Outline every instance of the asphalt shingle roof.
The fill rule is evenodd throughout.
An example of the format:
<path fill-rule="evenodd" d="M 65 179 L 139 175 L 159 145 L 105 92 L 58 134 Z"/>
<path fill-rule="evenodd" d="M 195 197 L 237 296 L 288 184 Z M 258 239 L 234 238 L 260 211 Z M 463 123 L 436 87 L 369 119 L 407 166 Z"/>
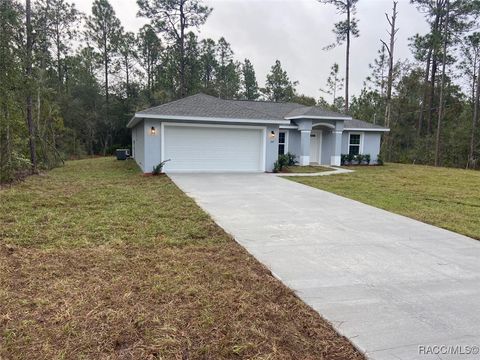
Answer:
<path fill-rule="evenodd" d="M 184 98 L 154 107 L 146 109 L 136 113 L 129 126 L 134 126 L 134 120 L 153 115 L 161 116 L 184 117 L 234 119 L 257 120 L 284 120 L 294 117 L 303 117 L 307 118 L 310 116 L 336 118 L 343 119 L 350 118 L 346 115 L 326 110 L 316 106 L 307 106 L 295 103 L 288 103 L 261 101 L 233 100 L 226 100 L 200 93 L 195 95 Z M 354 128 L 383 129 L 382 127 L 360 120 L 352 119 L 350 120 L 345 120 L 345 128 Z"/>

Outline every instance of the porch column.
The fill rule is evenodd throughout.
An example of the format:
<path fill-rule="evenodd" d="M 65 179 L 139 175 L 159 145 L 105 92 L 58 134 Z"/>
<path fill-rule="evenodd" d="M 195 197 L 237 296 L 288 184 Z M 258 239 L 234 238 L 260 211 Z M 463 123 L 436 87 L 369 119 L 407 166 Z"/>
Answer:
<path fill-rule="evenodd" d="M 304 166 L 309 165 L 310 161 L 310 138 L 311 130 L 301 130 L 301 137 L 300 139 L 301 143 L 300 162 L 299 162 L 301 166 Z"/>
<path fill-rule="evenodd" d="M 342 138 L 343 128 L 344 126 L 343 121 L 337 121 L 335 125 L 335 130 L 332 131 L 333 139 L 333 153 L 331 157 L 331 165 L 338 166 L 342 165 L 341 164 L 341 160 Z"/>

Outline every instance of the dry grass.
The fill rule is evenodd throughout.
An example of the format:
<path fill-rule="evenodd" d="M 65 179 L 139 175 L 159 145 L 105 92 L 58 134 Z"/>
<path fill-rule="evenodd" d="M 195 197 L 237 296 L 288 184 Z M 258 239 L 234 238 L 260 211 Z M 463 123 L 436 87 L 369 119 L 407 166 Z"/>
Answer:
<path fill-rule="evenodd" d="M 302 302 L 228 236 L 166 177 L 141 177 L 132 162 L 119 162 L 107 158 L 69 162 L 66 167 L 33 178 L 0 192 L 0 358 L 9 359 L 229 359 L 362 359 L 349 342 L 340 336 L 316 313 Z"/>
<path fill-rule="evenodd" d="M 324 177 L 290 177 L 291 180 L 325 190 L 387 210 L 472 237 L 480 240 L 480 172 L 476 171 L 447 168 L 437 168 L 429 166 L 397 164 L 389 163 L 384 166 L 352 167 L 356 172 Z"/>

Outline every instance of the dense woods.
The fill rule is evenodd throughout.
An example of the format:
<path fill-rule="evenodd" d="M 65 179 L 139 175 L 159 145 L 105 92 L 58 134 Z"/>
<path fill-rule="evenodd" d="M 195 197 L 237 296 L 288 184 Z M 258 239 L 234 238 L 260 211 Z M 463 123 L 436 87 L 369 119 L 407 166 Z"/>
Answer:
<path fill-rule="evenodd" d="M 19 2 L 15 0 L 0 0 L 0 182 L 8 181 L 25 174 L 58 166 L 66 159 L 109 154 L 116 148 L 129 146 L 130 134 L 126 124 L 136 110 L 200 92 L 224 98 L 278 101 L 294 101 L 308 105 L 317 105 L 349 114 L 356 118 L 390 127 L 392 131 L 384 140 L 382 149 L 384 158 L 391 161 L 408 162 L 475 168 L 480 166 L 479 102 L 480 94 L 480 35 L 477 31 L 480 2 L 476 0 L 412 0 L 411 4 L 423 14 L 430 30 L 425 34 L 417 34 L 409 39 L 413 60 L 396 59 L 394 50 L 398 29 L 394 21 L 402 15 L 395 2 L 386 3 L 385 28 L 391 36 L 385 39 L 379 34 L 379 54 L 372 54 L 371 75 L 366 78 L 361 94 L 349 96 L 349 76 L 350 42 L 361 35 L 361 23 L 355 16 L 358 0 L 320 0 L 318 6 L 336 5 L 340 18 L 333 28 L 337 41 L 332 45 L 325 44 L 326 50 L 334 46 L 345 46 L 345 63 L 333 64 L 326 84 L 317 84 L 327 94 L 319 99 L 297 92 L 297 82 L 289 78 L 280 60 L 272 59 L 271 71 L 264 80 L 257 80 L 254 67 L 255 59 L 237 59 L 228 39 L 199 38 L 197 30 L 207 21 L 212 9 L 199 0 L 137 0 L 136 12 L 150 21 L 135 33 L 125 31 L 109 0 L 94 0 L 90 14 L 84 14 L 66 0 L 44 0 Z"/>

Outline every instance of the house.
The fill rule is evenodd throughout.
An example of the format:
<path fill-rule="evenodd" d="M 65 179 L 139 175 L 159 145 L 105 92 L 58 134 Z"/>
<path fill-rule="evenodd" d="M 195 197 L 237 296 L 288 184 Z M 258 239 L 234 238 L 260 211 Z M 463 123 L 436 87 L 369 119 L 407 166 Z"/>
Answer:
<path fill-rule="evenodd" d="M 300 165 L 318 164 L 325 165 L 340 165 L 341 154 L 370 154 L 372 163 L 376 162 L 380 149 L 381 136 L 388 129 L 314 106 L 306 106 L 294 103 L 281 103 L 261 101 L 226 100 L 203 94 L 198 94 L 137 112 L 127 126 L 132 130 L 132 155 L 144 172 L 151 172 L 154 166 L 167 159 L 172 160 L 165 164 L 164 172 L 258 172 L 271 171 L 279 155 L 289 152 L 295 154 Z"/>

